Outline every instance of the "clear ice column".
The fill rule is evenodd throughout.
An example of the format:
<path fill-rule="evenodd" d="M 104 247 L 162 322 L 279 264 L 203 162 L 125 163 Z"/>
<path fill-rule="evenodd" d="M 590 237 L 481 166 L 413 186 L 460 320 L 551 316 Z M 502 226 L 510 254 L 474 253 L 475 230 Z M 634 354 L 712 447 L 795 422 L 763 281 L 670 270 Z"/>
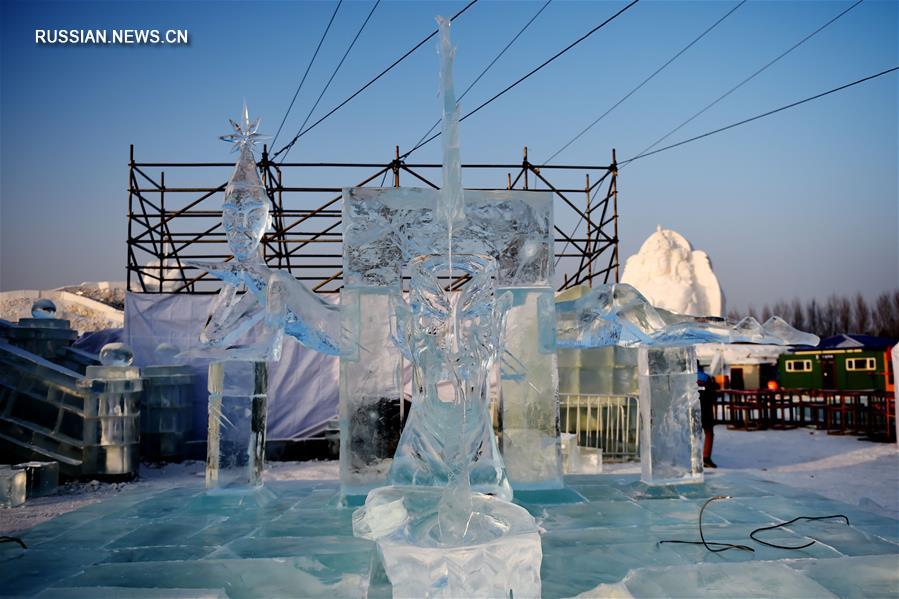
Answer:
<path fill-rule="evenodd" d="M 513 306 L 507 316 L 505 346 L 500 362 L 501 451 L 505 462 L 507 475 L 514 489 L 562 488 L 562 463 L 559 418 L 558 374 L 555 338 L 556 322 L 554 294 L 550 287 L 509 287 L 497 289 L 497 293 L 512 292 Z"/>
<path fill-rule="evenodd" d="M 699 483 L 703 481 L 702 457 L 702 435 L 695 353 L 693 346 L 661 346 L 657 347 L 640 347 L 638 357 L 639 402 L 641 418 L 641 437 L 640 442 L 642 477 L 644 483 L 652 485 Z"/>
<path fill-rule="evenodd" d="M 208 388 L 209 392 L 206 479 L 206 490 L 251 491 L 261 486 L 264 464 L 267 392 L 267 363 L 259 361 L 221 361 L 210 363 L 208 373 Z"/>
<path fill-rule="evenodd" d="M 343 287 L 341 298 L 345 351 L 340 360 L 340 391 L 339 406 L 340 428 L 340 475 L 342 495 L 363 495 L 373 488 L 384 484 L 401 434 L 402 368 L 402 356 L 391 341 L 390 316 L 392 308 L 390 301 L 391 288 L 381 287 Z"/>

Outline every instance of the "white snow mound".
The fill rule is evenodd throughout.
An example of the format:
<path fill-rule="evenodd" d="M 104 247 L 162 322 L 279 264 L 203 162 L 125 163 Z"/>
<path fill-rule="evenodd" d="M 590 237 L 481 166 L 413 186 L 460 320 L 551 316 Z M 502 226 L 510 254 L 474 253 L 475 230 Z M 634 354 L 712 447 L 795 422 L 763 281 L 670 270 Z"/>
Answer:
<path fill-rule="evenodd" d="M 697 316 L 723 316 L 725 308 L 724 296 L 708 256 L 705 252 L 693 249 L 689 241 L 677 232 L 657 226 L 657 230 L 647 238 L 637 253 L 627 259 L 621 281 L 637 288 L 654 305 L 676 313 Z"/>

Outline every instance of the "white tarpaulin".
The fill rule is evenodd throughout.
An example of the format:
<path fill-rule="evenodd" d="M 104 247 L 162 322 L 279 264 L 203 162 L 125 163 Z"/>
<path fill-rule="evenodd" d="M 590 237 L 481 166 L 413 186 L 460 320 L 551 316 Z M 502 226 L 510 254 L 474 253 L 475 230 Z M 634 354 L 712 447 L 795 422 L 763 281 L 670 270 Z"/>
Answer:
<path fill-rule="evenodd" d="M 338 358 L 315 352 L 304 347 L 291 338 L 285 337 L 281 361 L 269 364 L 267 435 L 268 440 L 292 439 L 310 435 L 323 429 L 328 420 L 336 417 L 339 391 Z M 125 305 L 125 324 L 124 341 L 134 350 L 135 366 L 153 365 L 156 346 L 164 342 L 171 343 L 184 350 L 197 345 L 200 331 L 207 318 L 214 295 L 164 294 L 139 294 L 127 293 Z M 193 360 L 189 362 L 197 374 L 194 386 L 194 439 L 206 439 L 207 374 L 208 361 Z"/>

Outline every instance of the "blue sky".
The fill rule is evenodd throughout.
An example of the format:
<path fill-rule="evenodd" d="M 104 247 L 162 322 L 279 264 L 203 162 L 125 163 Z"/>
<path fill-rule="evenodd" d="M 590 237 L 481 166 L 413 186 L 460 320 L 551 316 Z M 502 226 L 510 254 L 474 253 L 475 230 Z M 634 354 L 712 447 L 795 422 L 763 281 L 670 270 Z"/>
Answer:
<path fill-rule="evenodd" d="M 274 133 L 333 8 L 334 2 L 3 2 L 0 44 L 0 289 L 45 288 L 91 280 L 124 280 L 128 145 L 134 143 L 139 161 L 226 161 L 234 157 L 218 138 L 245 98 L 268 134 Z M 873 295 L 899 286 L 897 163 L 897 74 L 892 74 L 798 108 L 636 162 L 621 171 L 619 203 L 622 257 L 632 254 L 658 224 L 678 231 L 710 255 L 731 307 L 739 309 L 781 299 L 823 297 L 833 292 Z M 518 162 L 526 144 L 533 162 L 544 160 L 737 2 L 643 2 L 461 125 L 463 162 Z M 764 2 L 751 0 L 558 157 L 556 163 L 607 164 L 613 146 L 621 159 L 630 157 L 851 4 L 847 2 Z M 897 3 L 867 0 L 672 137 L 675 142 L 898 65 Z M 407 150 L 438 117 L 436 43 L 428 43 L 379 82 L 302 138 L 289 157 L 293 161 L 388 161 L 395 143 Z M 433 30 L 434 16 L 455 14 L 464 2 L 383 2 L 378 8 L 313 116 L 313 121 Z M 463 101 L 462 111 L 473 108 L 621 8 L 625 2 L 553 1 Z M 479 1 L 454 26 L 457 86 L 464 88 L 542 5 L 536 2 Z M 190 46 L 39 46 L 34 43 L 35 28 L 188 28 Z M 281 137 L 296 130 L 373 3 L 344 2 Z M 432 143 L 415 154 L 418 161 L 438 161 L 440 143 Z"/>

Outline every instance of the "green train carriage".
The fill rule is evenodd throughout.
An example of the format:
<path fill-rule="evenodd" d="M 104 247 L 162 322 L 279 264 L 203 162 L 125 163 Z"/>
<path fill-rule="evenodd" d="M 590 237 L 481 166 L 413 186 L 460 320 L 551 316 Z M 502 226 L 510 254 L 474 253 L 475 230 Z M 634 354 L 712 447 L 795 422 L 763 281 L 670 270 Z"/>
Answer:
<path fill-rule="evenodd" d="M 816 349 L 797 350 L 781 355 L 778 360 L 778 372 L 779 384 L 783 388 L 831 389 L 893 391 L 894 385 L 890 351 L 896 340 L 859 335 L 841 335 L 823 340 Z"/>

